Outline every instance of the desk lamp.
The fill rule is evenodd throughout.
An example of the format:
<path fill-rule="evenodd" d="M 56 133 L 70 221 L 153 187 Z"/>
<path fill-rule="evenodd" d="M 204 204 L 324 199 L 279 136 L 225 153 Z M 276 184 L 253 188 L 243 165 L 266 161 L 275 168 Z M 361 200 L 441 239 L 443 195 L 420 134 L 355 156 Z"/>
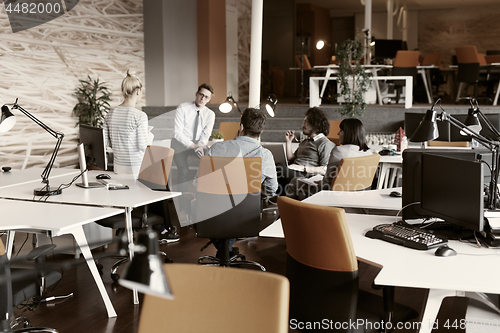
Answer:
<path fill-rule="evenodd" d="M 269 116 L 274 117 L 275 115 L 275 111 L 278 100 L 276 96 L 274 94 L 270 94 L 267 98 L 265 102 L 262 104 L 264 105 L 266 110 L 269 115 Z"/>
<path fill-rule="evenodd" d="M 42 181 L 45 185 L 44 187 L 34 190 L 34 195 L 38 196 L 55 195 L 63 193 L 60 188 L 50 188 L 49 183 L 49 176 L 62 141 L 64 137 L 64 134 L 53 130 L 35 117 L 23 108 L 17 104 L 18 98 L 10 109 L 7 105 L 3 105 L 1 109 L 2 110 L 2 114 L 0 122 L 0 132 L 7 132 L 16 124 L 16 117 L 12 114 L 11 109 L 16 109 L 20 111 L 38 125 L 58 140 L 51 157 L 47 165 L 41 175 Z"/>
<path fill-rule="evenodd" d="M 130 244 L 127 251 L 133 251 L 134 256 L 130 264 L 127 268 L 123 278 L 119 279 L 119 284 L 129 289 L 135 289 L 139 292 L 173 300 L 173 296 L 161 261 L 158 255 L 159 248 L 158 243 L 158 237 L 154 231 L 149 228 L 138 232 L 136 244 Z M 123 244 L 129 244 L 125 239 Z"/>
<path fill-rule="evenodd" d="M 459 129 L 461 134 L 470 136 L 486 148 L 492 152 L 491 178 L 489 188 L 489 193 L 487 207 L 492 210 L 496 209 L 497 203 L 497 187 L 499 172 L 499 160 L 500 142 L 486 138 L 445 112 L 440 104 L 440 108 L 444 111 L 440 115 L 436 115 L 435 106 L 441 99 L 439 98 L 426 113 L 422 121 L 410 139 L 413 142 L 422 142 L 434 140 L 439 136 L 439 133 L 436 121 L 446 121 Z M 493 133 L 500 139 L 500 134 L 497 135 L 498 131 L 494 127 L 479 110 L 479 108 L 473 106 L 473 99 L 471 99 L 471 104 L 473 111 L 468 110 L 471 118 L 467 117 L 466 121 L 472 127 L 478 129 L 476 122 L 473 118 L 475 113 L 483 116 Z"/>
<path fill-rule="evenodd" d="M 232 92 L 229 92 L 227 97 L 224 103 L 222 103 L 219 107 L 219 111 L 223 113 L 228 113 L 232 111 L 233 109 L 237 109 L 240 114 L 242 113 L 239 107 L 236 102 L 232 96 Z"/>

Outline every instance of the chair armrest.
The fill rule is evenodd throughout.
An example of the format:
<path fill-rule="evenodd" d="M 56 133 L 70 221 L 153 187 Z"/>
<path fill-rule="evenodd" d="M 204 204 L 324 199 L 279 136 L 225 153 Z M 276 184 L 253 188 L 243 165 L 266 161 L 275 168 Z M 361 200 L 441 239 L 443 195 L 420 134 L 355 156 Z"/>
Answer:
<path fill-rule="evenodd" d="M 32 261 L 37 259 L 42 256 L 44 256 L 49 252 L 55 248 L 57 246 L 54 244 L 48 244 L 36 248 L 29 252 L 26 257 L 27 260 Z"/>

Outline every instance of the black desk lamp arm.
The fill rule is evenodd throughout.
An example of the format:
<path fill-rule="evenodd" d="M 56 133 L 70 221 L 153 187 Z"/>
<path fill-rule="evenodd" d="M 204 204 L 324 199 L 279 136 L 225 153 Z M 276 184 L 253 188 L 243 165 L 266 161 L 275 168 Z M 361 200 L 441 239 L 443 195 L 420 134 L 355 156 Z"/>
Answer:
<path fill-rule="evenodd" d="M 48 179 L 54 163 L 58 152 L 60 148 L 64 135 L 63 133 L 55 131 L 42 122 L 26 110 L 17 104 L 18 99 L 17 99 L 12 108 L 18 110 L 50 134 L 57 139 L 56 145 L 53 152 L 51 157 L 41 176 L 42 178 L 42 183 L 48 184 L 49 180 Z"/>

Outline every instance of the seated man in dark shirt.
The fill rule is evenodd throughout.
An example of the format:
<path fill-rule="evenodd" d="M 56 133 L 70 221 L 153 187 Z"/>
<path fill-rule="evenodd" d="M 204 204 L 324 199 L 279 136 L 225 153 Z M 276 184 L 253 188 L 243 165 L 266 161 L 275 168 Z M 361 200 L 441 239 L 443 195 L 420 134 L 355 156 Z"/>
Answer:
<path fill-rule="evenodd" d="M 300 142 L 299 146 L 293 153 L 292 142 L 295 136 L 295 131 L 291 130 L 287 131 L 285 135 L 286 146 L 286 154 L 289 165 L 278 165 L 278 181 L 280 185 L 279 194 L 284 195 L 286 186 L 293 178 L 325 173 L 331 151 L 336 145 L 327 138 L 329 132 L 330 124 L 326 115 L 321 109 L 315 107 L 307 110 L 302 126 L 302 132 L 307 137 L 304 141 Z"/>

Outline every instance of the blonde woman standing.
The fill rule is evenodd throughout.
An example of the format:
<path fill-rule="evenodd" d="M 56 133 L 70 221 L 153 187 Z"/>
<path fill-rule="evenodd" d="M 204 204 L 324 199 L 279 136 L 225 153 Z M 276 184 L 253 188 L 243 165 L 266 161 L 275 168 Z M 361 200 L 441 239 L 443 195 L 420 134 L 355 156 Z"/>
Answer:
<path fill-rule="evenodd" d="M 107 145 L 113 148 L 114 162 L 114 172 L 118 174 L 132 174 L 137 179 L 146 147 L 152 142 L 153 134 L 149 132 L 148 125 L 148 118 L 146 113 L 136 108 L 143 95 L 141 82 L 133 70 L 128 70 L 126 78 L 122 82 L 121 88 L 125 100 L 118 106 L 112 109 L 106 116 L 105 135 L 107 139 Z"/>

